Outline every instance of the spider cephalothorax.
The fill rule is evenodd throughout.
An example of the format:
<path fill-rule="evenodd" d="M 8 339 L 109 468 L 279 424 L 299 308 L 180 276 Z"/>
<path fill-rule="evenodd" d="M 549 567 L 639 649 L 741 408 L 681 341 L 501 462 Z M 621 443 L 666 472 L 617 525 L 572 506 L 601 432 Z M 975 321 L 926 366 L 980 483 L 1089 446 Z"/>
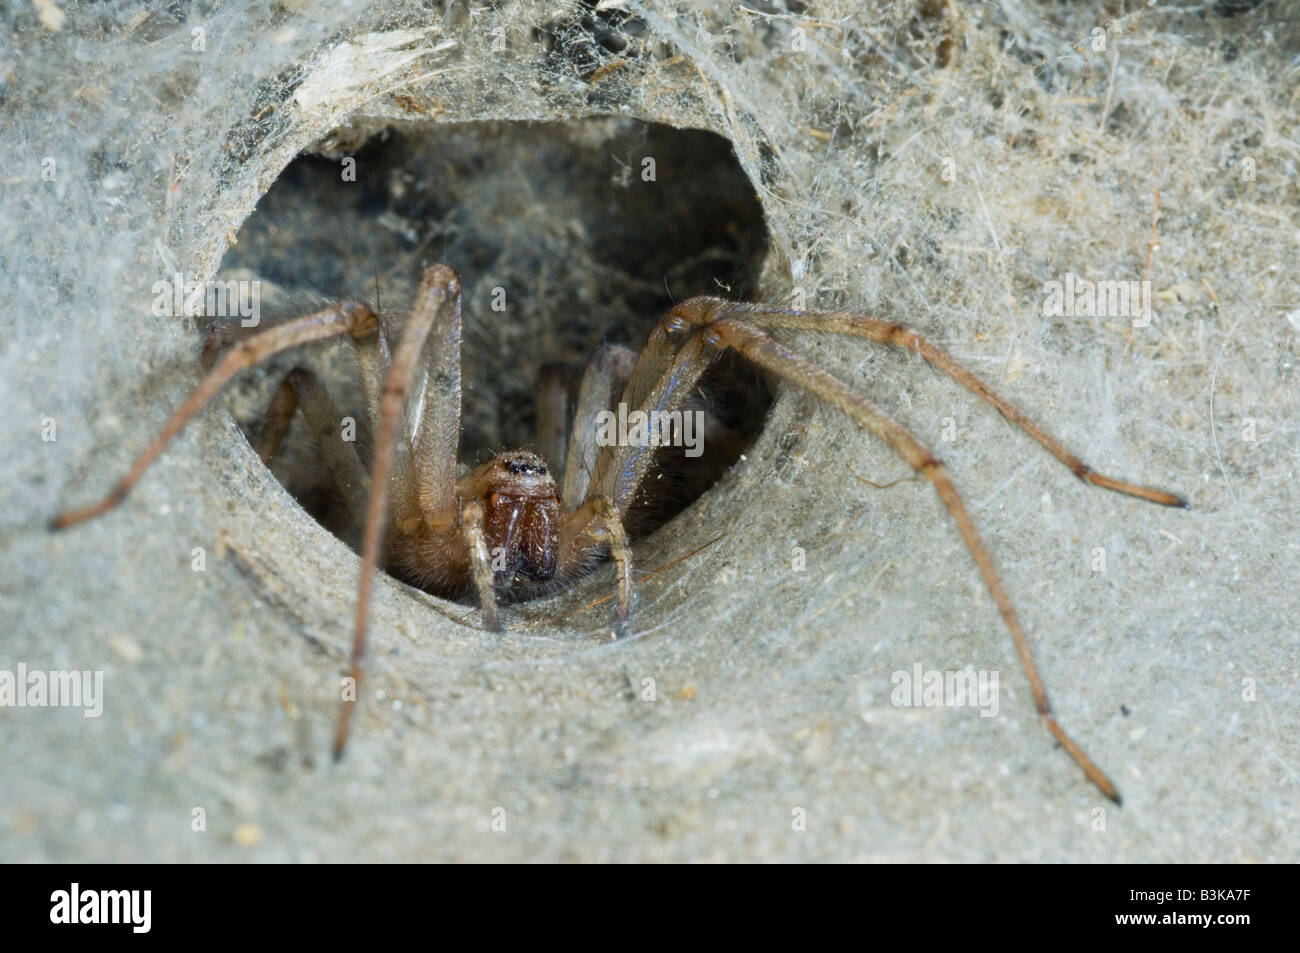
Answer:
<path fill-rule="evenodd" d="M 485 475 L 481 469 L 467 478 L 469 493 L 480 493 L 484 509 L 484 530 L 490 552 L 493 556 L 492 568 L 498 584 L 514 582 L 517 577 L 544 583 L 553 579 L 556 572 L 560 505 L 556 485 L 545 462 L 539 457 L 524 450 L 498 457 L 487 465 Z"/>
<path fill-rule="evenodd" d="M 499 455 L 458 480 L 455 494 L 461 505 L 431 519 L 415 517 L 398 523 L 386 539 L 386 569 L 420 588 L 459 597 L 469 594 L 475 585 L 473 546 L 446 546 L 447 533 L 474 534 L 481 525 L 481 541 L 488 554 L 492 588 L 504 602 L 525 598 L 552 588 L 559 562 L 561 511 L 558 488 L 545 461 L 532 452 L 521 450 Z"/>
<path fill-rule="evenodd" d="M 1090 484 L 1169 506 L 1188 505 L 1174 494 L 1101 475 L 947 353 L 901 323 L 849 312 L 805 311 L 700 297 L 679 302 L 659 323 L 638 355 L 614 346 L 601 347 L 585 369 L 572 419 L 541 420 L 541 432 L 569 435 L 560 484 L 542 458 L 526 450 L 503 454 L 458 480 L 461 320 L 459 280 L 450 268 L 437 264 L 427 269 L 401 330 L 388 331 L 363 304 L 340 304 L 246 338 L 216 362 L 216 356 L 241 333 L 227 324 L 213 327 L 203 352 L 212 369 L 106 499 L 56 519 L 55 528 L 68 527 L 117 506 L 169 441 L 235 374 L 289 347 L 346 334 L 356 346 L 376 445 L 368 480 L 354 447 L 336 438 L 339 416 L 313 374 L 300 368 L 288 373 L 273 399 L 258 446 L 264 460 L 273 455 L 298 408 L 307 417 L 334 482 L 354 516 L 363 522 L 362 561 L 350 675 L 359 684 L 365 652 L 369 597 L 377 565 L 438 595 L 459 599 L 472 589 L 488 629 L 500 629 L 498 602 L 530 597 L 585 574 L 608 553 L 615 561 L 618 586 L 616 633 L 628 625 L 632 603 L 631 557 L 623 522 L 649 475 L 656 448 L 643 441 L 609 441 L 596 424 L 614 393 L 622 407 L 664 419 L 681 410 L 716 356 L 729 350 L 754 365 L 819 397 L 885 442 L 918 473 L 932 483 L 966 543 L 1016 646 L 1043 723 L 1103 793 L 1118 801 L 1116 788 L 1057 723 L 1015 607 L 944 463 L 911 431 L 831 374 L 778 341 L 770 332 L 835 332 L 914 351 L 989 404 Z M 356 696 L 346 698 L 333 749 L 341 756 Z M 567 419 L 562 402 L 551 401 L 547 413 Z M 422 394 L 410 394 L 422 379 Z"/>

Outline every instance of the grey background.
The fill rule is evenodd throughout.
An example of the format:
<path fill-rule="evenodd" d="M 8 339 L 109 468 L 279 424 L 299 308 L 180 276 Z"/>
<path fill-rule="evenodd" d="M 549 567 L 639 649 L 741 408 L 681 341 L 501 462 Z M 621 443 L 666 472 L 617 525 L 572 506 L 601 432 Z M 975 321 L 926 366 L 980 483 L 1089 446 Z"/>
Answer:
<path fill-rule="evenodd" d="M 508 3 L 474 16 L 413 3 L 201 5 L 184 21 L 128 4 L 53 4 L 67 19 L 22 6 L 4 14 L 0 131 L 9 157 L 0 176 L 0 375 L 6 506 L 0 512 L 0 667 L 103 670 L 106 711 L 0 710 L 0 856 L 7 860 L 1295 860 L 1297 696 L 1296 348 L 1300 327 L 1296 8 L 1271 0 L 1242 16 L 1047 4 L 818 3 L 803 11 L 631 2 L 591 15 L 564 4 Z M 344 155 L 392 123 L 575 119 L 611 115 L 710 130 L 729 139 L 762 204 L 772 247 L 748 292 L 767 300 L 859 308 L 914 323 L 1027 409 L 1098 469 L 1187 493 L 1194 509 L 1172 512 L 1088 488 L 920 359 L 854 340 L 791 339 L 937 445 L 970 503 L 1022 614 L 1062 721 L 1122 787 L 1124 808 L 1105 805 L 1039 725 L 1009 639 L 954 528 L 924 483 L 871 488 L 904 475 L 903 464 L 833 411 L 786 387 L 745 459 L 695 505 L 636 549 L 638 567 L 672 566 L 641 582 L 635 638 L 610 644 L 604 607 L 580 608 L 610 591 L 608 568 L 557 598 L 512 609 L 503 636 L 481 632 L 473 612 L 384 579 L 375 596 L 371 676 L 346 762 L 326 757 L 348 636 L 358 559 L 303 511 L 255 457 L 226 409 L 212 408 L 174 444 L 120 511 L 67 534 L 49 535 L 46 520 L 105 491 L 197 379 L 195 332 L 150 312 L 151 286 L 176 267 L 208 278 L 261 195 L 300 151 Z M 1043 283 L 1064 276 L 1138 280 L 1150 270 L 1156 321 L 1043 317 Z M 1000 713 L 891 706 L 890 673 L 924 667 L 999 671 Z M 193 547 L 206 548 L 207 571 L 191 571 Z M 795 545 L 806 549 L 806 571 L 790 569 Z M 1161 210 L 1148 266 L 1155 188 Z"/>

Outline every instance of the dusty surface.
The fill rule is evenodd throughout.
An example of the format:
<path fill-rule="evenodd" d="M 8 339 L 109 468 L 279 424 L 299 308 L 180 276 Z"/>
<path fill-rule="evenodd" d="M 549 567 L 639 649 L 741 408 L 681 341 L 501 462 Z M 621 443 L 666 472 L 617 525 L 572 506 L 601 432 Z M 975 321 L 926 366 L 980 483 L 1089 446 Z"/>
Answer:
<path fill-rule="evenodd" d="M 6 860 L 707 859 L 1296 860 L 1299 717 L 1297 458 L 1300 205 L 1296 11 L 1280 1 L 1231 18 L 1045 4 L 816 3 L 792 16 L 777 4 L 753 13 L 628 0 L 594 15 L 560 4 L 504 3 L 498 12 L 431 14 L 420 4 L 231 3 L 181 22 L 125 4 L 69 5 L 57 31 L 25 6 L 4 14 L 0 132 L 11 153 L 0 194 L 0 374 L 6 503 L 0 522 L 0 668 L 102 670 L 105 710 L 0 709 L 0 856 Z M 915 429 L 949 461 L 1019 605 L 1062 720 L 1121 785 L 1125 807 L 1106 806 L 1037 723 L 1013 649 L 952 524 L 922 482 L 875 490 L 905 468 L 838 414 L 786 388 L 745 457 L 714 489 L 636 549 L 643 579 L 634 639 L 607 642 L 607 569 L 556 600 L 513 608 L 501 637 L 480 631 L 475 614 L 385 579 L 376 596 L 372 676 L 346 762 L 327 759 L 358 563 L 259 463 L 226 408 L 212 408 L 174 444 L 119 512 L 61 536 L 44 530 L 52 514 L 102 494 L 196 380 L 197 334 L 178 317 L 151 314 L 152 286 L 178 269 L 204 279 L 235 265 L 321 296 L 361 292 L 375 246 L 359 240 L 341 288 L 226 251 L 282 169 L 307 149 L 326 160 L 382 147 L 381 129 L 396 125 L 601 117 L 707 130 L 730 140 L 763 210 L 769 251 L 737 256 L 741 295 L 811 306 L 851 306 L 912 322 L 1028 409 L 1098 469 L 1187 493 L 1192 511 L 1164 510 L 1083 486 L 1040 449 L 916 358 L 857 341 L 791 339 Z M 516 316 L 563 351 L 633 321 L 600 280 L 581 335 L 538 289 L 584 287 L 583 234 L 538 215 L 536 309 Z M 891 705 L 891 673 L 924 668 L 999 671 L 999 713 Z M 1044 315 L 1045 286 L 1070 274 L 1089 280 L 1151 280 L 1154 319 Z M 476 379 L 484 447 L 529 423 L 516 414 L 492 434 L 493 395 L 514 393 L 489 375 Z M 488 318 L 476 304 L 475 367 L 502 366 Z M 612 215 L 636 205 L 616 199 L 629 153 L 610 154 Z M 387 220 L 417 248 L 433 225 Z M 652 279 L 689 273 L 668 257 L 644 264 Z M 655 183 L 673 210 L 671 162 Z M 321 252 L 352 248 L 333 234 Z"/>

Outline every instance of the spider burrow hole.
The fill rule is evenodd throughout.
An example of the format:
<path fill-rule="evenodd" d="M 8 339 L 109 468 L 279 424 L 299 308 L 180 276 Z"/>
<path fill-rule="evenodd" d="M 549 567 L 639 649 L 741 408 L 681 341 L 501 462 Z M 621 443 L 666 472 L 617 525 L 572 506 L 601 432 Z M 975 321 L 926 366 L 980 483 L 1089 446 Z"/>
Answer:
<path fill-rule="evenodd" d="M 441 261 L 460 275 L 464 316 L 459 474 L 508 449 L 539 450 L 537 382 L 544 365 L 562 365 L 571 415 L 584 365 L 602 343 L 638 349 L 673 301 L 700 294 L 753 299 L 769 246 L 761 205 L 726 139 L 715 134 L 620 118 L 594 118 L 564 122 L 474 122 L 394 126 L 347 150 L 306 151 L 287 165 L 242 226 L 223 260 L 218 280 L 256 283 L 263 327 L 344 300 L 360 301 L 385 314 L 407 310 L 423 267 Z M 627 523 L 634 545 L 688 507 L 728 470 L 760 430 L 773 396 L 760 372 L 725 355 L 697 391 L 688 410 L 703 413 L 709 425 L 698 446 L 664 448 Z M 339 413 L 339 439 L 352 439 L 368 468 L 372 445 L 356 360 L 346 342 L 291 350 L 245 374 L 230 390 L 227 404 L 249 439 L 255 443 L 275 390 L 290 368 L 307 367 L 323 382 Z M 358 550 L 360 529 L 335 491 L 307 421 L 298 413 L 270 465 L 274 475 L 320 524 Z M 606 590 L 580 586 L 591 598 L 613 590 L 607 570 L 596 570 Z"/>

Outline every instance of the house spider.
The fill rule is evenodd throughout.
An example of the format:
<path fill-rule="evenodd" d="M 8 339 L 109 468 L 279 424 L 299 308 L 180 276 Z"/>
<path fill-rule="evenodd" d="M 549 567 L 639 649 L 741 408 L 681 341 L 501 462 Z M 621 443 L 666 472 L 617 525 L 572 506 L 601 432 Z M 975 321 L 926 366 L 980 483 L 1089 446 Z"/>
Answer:
<path fill-rule="evenodd" d="M 647 475 L 655 448 L 635 443 L 599 445 L 595 420 L 615 391 L 629 408 L 667 412 L 681 408 L 714 358 L 727 350 L 819 397 L 880 438 L 935 488 L 956 524 L 1008 628 L 1044 724 L 1101 792 L 1119 804 L 1117 788 L 1057 723 L 1021 624 L 993 561 L 944 465 L 915 435 L 841 381 L 768 335 L 771 329 L 844 333 L 915 352 L 999 411 L 1088 483 L 1167 506 L 1188 507 L 1184 498 L 1099 474 L 948 354 L 902 324 L 858 314 L 833 311 L 799 311 L 701 296 L 678 303 L 659 321 L 639 355 L 618 347 L 604 346 L 584 370 L 560 484 L 539 455 L 522 450 L 502 454 L 457 480 L 461 393 L 460 360 L 462 329 L 459 279 L 449 266 L 427 267 L 394 350 L 376 315 L 363 304 L 341 303 L 239 340 L 239 325 L 217 324 L 209 330 L 204 350 L 207 374 L 103 501 L 59 515 L 52 528 L 69 528 L 118 506 L 178 431 L 237 374 L 288 348 L 346 335 L 356 348 L 376 448 L 368 476 L 354 447 L 334 436 L 340 417 L 312 373 L 298 367 L 285 377 L 272 400 L 257 448 L 264 461 L 273 456 L 297 408 L 302 410 L 347 507 L 364 525 L 350 674 L 359 685 L 366 651 L 368 606 L 376 567 L 381 563 L 393 574 L 441 597 L 460 598 L 475 592 L 487 628 L 500 631 L 499 598 L 531 598 L 586 573 L 608 552 L 617 567 L 617 630 L 625 628 L 633 606 L 632 559 L 622 521 Z M 563 400 L 547 399 L 548 381 L 542 380 L 541 430 L 551 445 L 563 446 Z M 342 757 L 356 698 L 344 701 L 332 750 Z"/>

